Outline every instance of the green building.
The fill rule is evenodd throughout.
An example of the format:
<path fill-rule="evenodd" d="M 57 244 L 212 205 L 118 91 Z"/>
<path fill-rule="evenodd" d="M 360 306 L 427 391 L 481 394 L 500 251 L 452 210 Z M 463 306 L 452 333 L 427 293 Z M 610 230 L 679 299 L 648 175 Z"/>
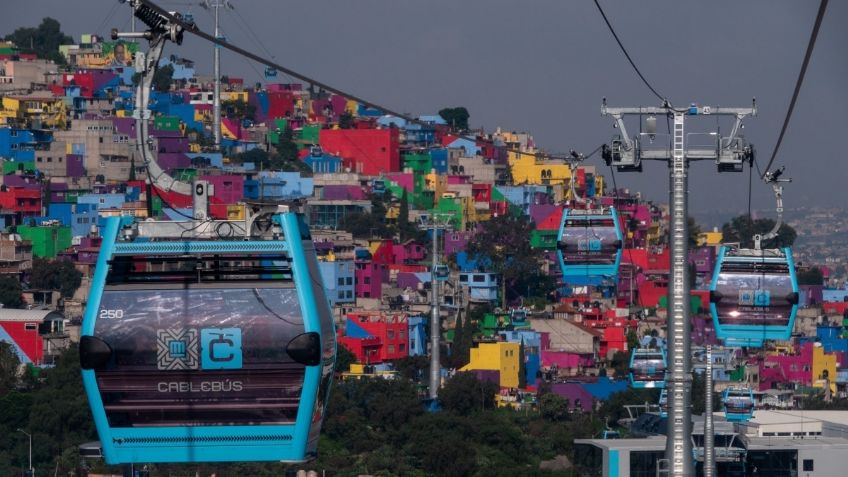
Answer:
<path fill-rule="evenodd" d="M 50 226 L 30 226 L 22 225 L 17 227 L 17 233 L 25 240 L 31 240 L 33 247 L 33 256 L 44 258 L 55 258 L 59 252 L 71 246 L 72 234 L 70 227 L 54 225 Z"/>

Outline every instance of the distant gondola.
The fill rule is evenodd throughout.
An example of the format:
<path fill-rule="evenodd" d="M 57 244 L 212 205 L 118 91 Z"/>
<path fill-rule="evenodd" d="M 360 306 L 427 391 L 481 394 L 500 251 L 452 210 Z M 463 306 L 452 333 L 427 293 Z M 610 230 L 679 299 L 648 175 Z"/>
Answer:
<path fill-rule="evenodd" d="M 590 210 L 568 209 L 564 210 L 557 239 L 557 253 L 564 277 L 564 281 L 569 282 L 577 279 L 589 277 L 600 278 L 609 278 L 617 276 L 622 255 L 623 238 L 617 213 L 614 207 Z"/>
<path fill-rule="evenodd" d="M 665 388 L 665 376 L 667 368 L 667 359 L 664 349 L 634 348 L 631 353 L 629 369 L 629 379 L 632 387 L 637 388 Z"/>
<path fill-rule="evenodd" d="M 723 391 L 722 397 L 724 412 L 727 420 L 734 422 L 746 422 L 753 418 L 755 407 L 755 403 L 752 390 L 747 388 L 728 388 Z"/>

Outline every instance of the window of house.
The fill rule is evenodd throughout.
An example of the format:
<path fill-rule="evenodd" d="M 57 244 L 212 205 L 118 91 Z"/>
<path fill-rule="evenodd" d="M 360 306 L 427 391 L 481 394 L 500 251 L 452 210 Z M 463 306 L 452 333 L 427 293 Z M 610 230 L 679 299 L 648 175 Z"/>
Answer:
<path fill-rule="evenodd" d="M 402 343 L 399 346 L 399 351 L 401 352 L 405 352 L 406 350 L 406 345 Z"/>
<path fill-rule="evenodd" d="M 365 278 L 364 276 L 364 284 L 370 284 L 370 277 L 366 276 Z"/>
<path fill-rule="evenodd" d="M 387 334 L 388 339 L 394 339 L 395 335 L 395 334 L 393 330 L 389 330 L 388 329 Z"/>
<path fill-rule="evenodd" d="M 390 344 L 387 349 L 388 353 L 390 353 L 390 354 L 395 352 L 395 348 L 394 345 Z"/>
<path fill-rule="evenodd" d="M 344 293 L 343 291 L 339 291 L 338 294 L 338 299 L 344 299 Z"/>
<path fill-rule="evenodd" d="M 812 459 L 804 459 L 803 462 L 803 471 L 810 472 L 814 471 L 814 460 Z"/>
<path fill-rule="evenodd" d="M 460 274 L 459 277 L 459 281 L 463 283 L 468 281 L 468 275 L 466 274 Z"/>
<path fill-rule="evenodd" d="M 353 278 L 351 277 L 347 277 L 346 280 L 346 284 L 348 285 L 352 285 L 353 283 Z"/>
<path fill-rule="evenodd" d="M 343 286 L 344 284 L 344 278 L 340 277 L 337 281 L 339 286 Z"/>
<path fill-rule="evenodd" d="M 477 283 L 481 283 L 485 281 L 485 276 L 483 275 L 474 275 L 473 278 L 473 282 Z"/>
<path fill-rule="evenodd" d="M 400 330 L 399 335 L 400 339 L 404 339 L 405 337 L 405 330 Z"/>
<path fill-rule="evenodd" d="M 350 299 L 353 298 L 352 293 L 352 291 L 348 290 L 346 293 L 346 298 Z"/>

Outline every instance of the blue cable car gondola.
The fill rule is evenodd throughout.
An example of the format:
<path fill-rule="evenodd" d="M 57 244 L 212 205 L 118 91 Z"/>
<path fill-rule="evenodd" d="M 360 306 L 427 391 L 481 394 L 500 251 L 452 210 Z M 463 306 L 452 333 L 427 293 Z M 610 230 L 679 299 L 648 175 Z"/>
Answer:
<path fill-rule="evenodd" d="M 372 193 L 381 195 L 385 193 L 386 189 L 385 179 L 374 179 L 372 182 Z"/>
<path fill-rule="evenodd" d="M 278 71 L 274 68 L 269 66 L 265 68 L 264 73 L 264 77 L 267 79 L 273 79 L 277 77 L 278 75 Z"/>
<path fill-rule="evenodd" d="M 509 312 L 511 325 L 515 328 L 522 328 L 531 326 L 528 320 L 528 309 L 523 307 L 518 308 L 512 308 Z"/>
<path fill-rule="evenodd" d="M 107 463 L 242 461 L 304 461 L 315 455 L 335 359 L 335 335 L 331 311 L 323 288 L 309 230 L 297 213 L 270 215 L 275 236 L 268 239 L 170 239 L 148 238 L 141 232 L 148 222 L 134 222 L 132 218 L 108 218 L 81 332 L 80 355 L 84 385 Z"/>
<path fill-rule="evenodd" d="M 752 390 L 745 388 L 728 388 L 723 391 L 722 397 L 724 412 L 727 420 L 733 422 L 746 422 L 753 418 L 755 407 L 755 402 Z"/>
<path fill-rule="evenodd" d="M 665 388 L 665 375 L 667 368 L 667 359 L 664 349 L 634 348 L 631 353 L 629 369 L 629 379 L 632 387 L 637 388 Z"/>
<path fill-rule="evenodd" d="M 721 246 L 710 289 L 710 308 L 717 336 L 728 345 L 760 347 L 765 339 L 785 340 L 789 339 L 793 328 L 799 300 L 799 289 L 790 249 L 740 249 Z"/>
<path fill-rule="evenodd" d="M 433 267 L 433 275 L 436 281 L 445 281 L 449 278 L 450 274 L 450 270 L 448 266 L 443 264 L 438 264 Z"/>
<path fill-rule="evenodd" d="M 617 213 L 613 206 L 607 209 L 595 210 L 564 209 L 557 240 L 557 253 L 565 283 L 585 284 L 597 282 L 599 283 L 605 278 L 617 277 L 622 255 L 623 238 Z"/>
<path fill-rule="evenodd" d="M 661 391 L 658 403 L 659 409 L 659 413 L 660 417 L 667 418 L 668 416 L 668 399 L 667 390 L 663 388 Z"/>

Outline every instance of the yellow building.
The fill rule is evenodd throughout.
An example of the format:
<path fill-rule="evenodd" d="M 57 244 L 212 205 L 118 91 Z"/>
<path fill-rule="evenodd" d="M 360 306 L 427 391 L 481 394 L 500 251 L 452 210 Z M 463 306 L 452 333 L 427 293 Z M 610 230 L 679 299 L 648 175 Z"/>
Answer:
<path fill-rule="evenodd" d="M 508 151 L 508 160 L 514 184 L 518 185 L 527 184 L 550 185 L 559 184 L 569 184 L 571 176 L 571 172 L 569 166 L 561 162 L 548 161 L 544 161 L 536 157 L 533 152 L 528 152 Z"/>
<path fill-rule="evenodd" d="M 813 347 L 812 376 L 813 387 L 824 388 L 825 382 L 829 382 L 832 393 L 836 393 L 837 357 L 837 353 L 826 353 L 820 343 L 816 343 Z"/>
<path fill-rule="evenodd" d="M 723 233 L 715 228 L 712 231 L 700 233 L 698 237 L 698 246 L 716 246 L 721 245 L 723 238 Z"/>
<path fill-rule="evenodd" d="M 509 388 L 517 388 L 519 385 L 519 348 L 520 344 L 512 342 L 496 342 L 494 343 L 480 343 L 478 347 L 470 349 L 470 363 L 459 370 L 462 371 L 491 370 L 499 371 L 500 377 L 499 386 Z"/>
<path fill-rule="evenodd" d="M 0 123 L 35 129 L 48 128 L 66 129 L 66 109 L 64 99 L 50 95 L 31 95 L 29 96 L 6 96 L 2 98 L 2 109 L 0 109 Z"/>

